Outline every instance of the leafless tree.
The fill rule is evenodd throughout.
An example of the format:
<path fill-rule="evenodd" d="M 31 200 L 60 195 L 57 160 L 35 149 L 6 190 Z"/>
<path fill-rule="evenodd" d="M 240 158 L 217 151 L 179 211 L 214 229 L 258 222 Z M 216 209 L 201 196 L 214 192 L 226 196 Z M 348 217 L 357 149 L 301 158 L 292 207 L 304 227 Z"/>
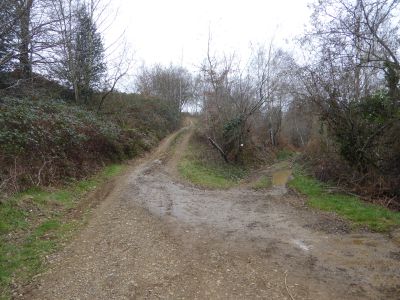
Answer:
<path fill-rule="evenodd" d="M 160 65 L 156 65 L 147 69 L 144 65 L 137 77 L 137 89 L 142 94 L 148 96 L 156 97 L 168 102 L 173 107 L 176 112 L 180 113 L 182 109 L 193 97 L 193 80 L 191 74 L 184 68 L 171 65 L 168 67 L 164 67 Z"/>
<path fill-rule="evenodd" d="M 350 94 L 345 99 L 358 101 L 362 97 L 368 94 L 380 84 L 377 73 L 382 72 L 387 76 L 393 73 L 398 75 L 400 71 L 398 53 L 400 47 L 399 34 L 399 23 L 400 9 L 399 2 L 395 0 L 385 0 L 381 1 L 365 0 L 350 1 L 344 0 L 331 0 L 318 3 L 314 5 L 313 22 L 313 29 L 307 37 L 311 38 L 314 57 L 318 57 L 333 69 L 342 71 L 335 73 L 346 73 L 352 86 L 347 85 Z M 397 90 L 396 83 L 392 83 L 391 91 Z"/>
<path fill-rule="evenodd" d="M 54 46 L 49 37 L 52 23 L 56 20 L 49 10 L 49 5 L 51 0 L 4 0 L 1 5 L 2 12 L 1 15 L 1 24 L 0 36 L 8 36 L 7 44 L 8 48 L 0 63 L 5 62 L 15 61 L 21 77 L 26 79 L 32 76 L 33 67 L 48 63 L 45 54 L 46 50 Z"/>
<path fill-rule="evenodd" d="M 398 1 L 390 0 L 375 1 L 371 0 L 331 0 L 329 1 L 318 1 L 313 7 L 313 26 L 306 38 L 307 51 L 313 56 L 305 63 L 299 78 L 308 94 L 308 99 L 317 105 L 324 125 L 329 129 L 325 133 L 337 143 L 338 152 L 356 172 L 363 174 L 364 181 L 372 180 L 367 174 L 384 177 L 387 187 L 378 190 L 388 189 L 392 192 L 400 186 L 400 178 L 396 175 L 394 179 L 387 174 L 399 174 L 398 155 L 394 149 L 400 148 L 398 130 L 400 125 L 398 114 L 400 105 L 399 96 L 400 67 L 399 62 L 400 49 L 399 30 L 400 5 Z"/>
<path fill-rule="evenodd" d="M 250 139 L 252 134 L 256 134 L 260 131 L 264 131 L 262 144 L 277 145 L 277 136 L 280 130 L 284 105 L 290 98 L 288 87 L 290 83 L 290 69 L 296 65 L 290 55 L 279 49 L 274 49 L 272 42 L 268 48 L 260 47 L 254 51 L 249 62 L 245 65 L 241 64 L 232 56 L 224 56 L 220 59 L 211 54 L 209 41 L 209 48 L 206 60 L 202 67 L 205 83 L 205 101 L 203 107 L 207 126 L 207 130 L 211 140 L 223 150 L 222 155 L 230 160 L 236 161 L 240 160 L 240 156 L 243 149 L 251 147 Z M 260 121 L 265 126 L 260 126 Z"/>
<path fill-rule="evenodd" d="M 107 18 L 103 16 L 108 8 L 109 2 L 98 0 L 85 1 L 67 0 L 51 0 L 53 13 L 56 17 L 52 32 L 53 36 L 54 46 L 48 54 L 52 61 L 48 65 L 47 72 L 53 75 L 66 85 L 73 89 L 75 101 L 88 103 L 91 91 L 103 92 L 96 109 L 100 110 L 107 96 L 114 91 L 118 83 L 127 73 L 130 67 L 131 60 L 128 47 L 122 43 L 122 36 L 110 46 L 103 45 L 102 36 L 102 31 L 99 27 L 104 26 Z M 106 53 L 111 51 L 120 54 L 117 59 Z M 116 50 L 117 45 L 120 49 Z M 115 47 L 110 50 L 113 45 Z"/>
<path fill-rule="evenodd" d="M 277 146 L 277 137 L 280 131 L 284 107 L 290 102 L 293 93 L 294 75 L 298 67 L 291 55 L 280 49 L 274 49 L 271 42 L 267 50 L 265 47 L 259 47 L 255 52 L 252 62 L 252 68 L 257 98 L 258 100 L 253 109 L 260 109 L 265 115 L 268 131 L 269 140 L 272 146 Z"/>
<path fill-rule="evenodd" d="M 108 70 L 107 75 L 104 77 L 102 91 L 102 95 L 100 99 L 98 104 L 97 111 L 100 111 L 106 98 L 114 92 L 118 83 L 119 83 L 121 79 L 128 75 L 132 64 L 133 59 L 130 53 L 130 50 L 126 42 L 123 45 L 119 44 L 120 48 L 117 57 L 112 60 L 108 60 L 108 66 L 107 64 Z"/>

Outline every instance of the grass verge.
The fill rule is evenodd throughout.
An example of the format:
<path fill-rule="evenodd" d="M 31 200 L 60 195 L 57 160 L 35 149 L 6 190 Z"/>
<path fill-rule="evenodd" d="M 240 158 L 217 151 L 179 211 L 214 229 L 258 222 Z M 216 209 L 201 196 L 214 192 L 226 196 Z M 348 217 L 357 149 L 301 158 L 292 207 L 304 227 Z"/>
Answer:
<path fill-rule="evenodd" d="M 278 151 L 276 155 L 277 160 L 280 161 L 287 160 L 291 158 L 296 155 L 296 153 L 288 149 L 283 149 L 279 151 Z"/>
<path fill-rule="evenodd" d="M 27 282 L 36 274 L 40 273 L 45 267 L 44 261 L 46 256 L 61 247 L 77 228 L 84 222 L 85 214 L 74 216 L 70 212 L 77 208 L 84 195 L 109 179 L 121 173 L 124 167 L 121 165 L 115 164 L 106 167 L 101 171 L 89 179 L 78 181 L 62 188 L 50 190 L 35 188 L 16 195 L 0 204 L 0 299 L 8 299 L 12 297 L 11 291 Z"/>
<path fill-rule="evenodd" d="M 270 177 L 264 175 L 259 178 L 253 183 L 252 183 L 251 187 L 255 190 L 260 190 L 270 188 L 272 185 L 272 181 Z"/>
<path fill-rule="evenodd" d="M 182 177 L 199 186 L 214 189 L 226 189 L 237 185 L 241 179 L 242 179 L 247 175 L 247 171 L 244 167 L 227 164 L 223 162 L 218 158 L 214 159 L 212 153 L 210 156 L 210 149 L 195 133 L 190 140 L 189 145 L 182 160 L 178 163 L 178 170 Z"/>
<path fill-rule="evenodd" d="M 308 205 L 312 207 L 326 211 L 334 212 L 343 217 L 353 222 L 354 226 L 365 226 L 374 231 L 383 232 L 388 231 L 392 228 L 400 226 L 400 213 L 392 211 L 381 206 L 367 203 L 354 196 L 351 196 L 338 193 L 329 193 L 326 185 L 311 177 L 304 174 L 300 171 L 296 171 L 294 174 L 294 178 L 288 185 L 308 197 Z"/>

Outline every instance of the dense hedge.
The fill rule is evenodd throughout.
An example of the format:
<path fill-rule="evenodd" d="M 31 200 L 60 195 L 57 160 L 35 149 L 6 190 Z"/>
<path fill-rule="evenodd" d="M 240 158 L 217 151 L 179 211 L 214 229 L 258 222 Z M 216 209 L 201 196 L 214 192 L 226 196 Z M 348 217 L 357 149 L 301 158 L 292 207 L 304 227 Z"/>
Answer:
<path fill-rule="evenodd" d="M 116 121 L 116 116 L 101 115 L 80 107 L 60 101 L 32 101 L 24 99 L 2 98 L 0 104 L 0 191 L 16 192 L 34 185 L 48 185 L 86 176 L 107 163 L 133 157 L 139 153 L 149 149 L 160 138 L 167 133 L 168 128 L 163 127 L 161 135 L 154 127 L 145 131 L 122 125 L 128 122 Z M 136 116 L 130 115 L 133 119 L 141 114 L 139 103 L 136 112 Z"/>
<path fill-rule="evenodd" d="M 309 143 L 305 152 L 307 160 L 313 165 L 315 175 L 319 180 L 334 182 L 351 190 L 356 193 L 395 209 L 400 210 L 400 107 L 398 98 L 392 98 L 389 91 L 379 90 L 357 101 L 351 101 L 346 106 L 336 101 L 329 102 L 322 114 L 322 124 L 319 136 L 315 136 Z"/>
<path fill-rule="evenodd" d="M 181 116 L 180 112 L 171 107 L 168 102 L 152 97 L 146 97 L 136 94 L 114 93 L 113 92 L 104 104 L 101 111 L 106 115 L 108 119 L 112 119 L 117 124 L 124 128 L 133 128 L 142 134 L 153 135 L 158 139 L 163 137 L 170 132 L 180 126 Z"/>

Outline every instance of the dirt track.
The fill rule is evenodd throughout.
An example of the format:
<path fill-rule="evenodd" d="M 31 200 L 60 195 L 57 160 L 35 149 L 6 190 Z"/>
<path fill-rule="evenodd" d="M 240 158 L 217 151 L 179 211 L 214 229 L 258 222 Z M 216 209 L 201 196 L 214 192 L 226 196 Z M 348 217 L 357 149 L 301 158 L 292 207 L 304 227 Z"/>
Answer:
<path fill-rule="evenodd" d="M 165 140 L 154 153 L 136 163 L 117 183 L 111 192 L 94 211 L 86 228 L 61 252 L 52 257 L 49 271 L 37 279 L 22 297 L 28 299 L 223 299 L 366 299 L 400 299 L 400 245 L 384 235 L 362 232 L 350 232 L 346 224 L 331 215 L 312 211 L 304 207 L 300 198 L 290 194 L 283 188 L 273 188 L 266 192 L 258 192 L 242 187 L 225 191 L 199 189 L 181 181 L 177 176 L 176 164 L 187 143 L 192 129 L 186 130 L 180 143 L 174 147 L 175 154 L 169 151 L 174 135 Z"/>

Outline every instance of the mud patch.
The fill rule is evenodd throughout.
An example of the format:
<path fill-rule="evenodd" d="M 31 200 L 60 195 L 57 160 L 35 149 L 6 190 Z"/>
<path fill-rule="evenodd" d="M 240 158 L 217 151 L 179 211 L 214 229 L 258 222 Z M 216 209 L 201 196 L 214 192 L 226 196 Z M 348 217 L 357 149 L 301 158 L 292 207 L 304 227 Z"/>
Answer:
<path fill-rule="evenodd" d="M 307 224 L 303 227 L 308 228 L 330 234 L 347 234 L 351 232 L 351 228 L 349 224 L 346 222 L 342 220 L 338 219 L 334 216 L 324 217 L 321 214 L 321 219 L 316 222 L 311 224 Z"/>
<path fill-rule="evenodd" d="M 400 251 L 398 252 L 390 252 L 389 256 L 394 260 L 400 261 Z"/>

